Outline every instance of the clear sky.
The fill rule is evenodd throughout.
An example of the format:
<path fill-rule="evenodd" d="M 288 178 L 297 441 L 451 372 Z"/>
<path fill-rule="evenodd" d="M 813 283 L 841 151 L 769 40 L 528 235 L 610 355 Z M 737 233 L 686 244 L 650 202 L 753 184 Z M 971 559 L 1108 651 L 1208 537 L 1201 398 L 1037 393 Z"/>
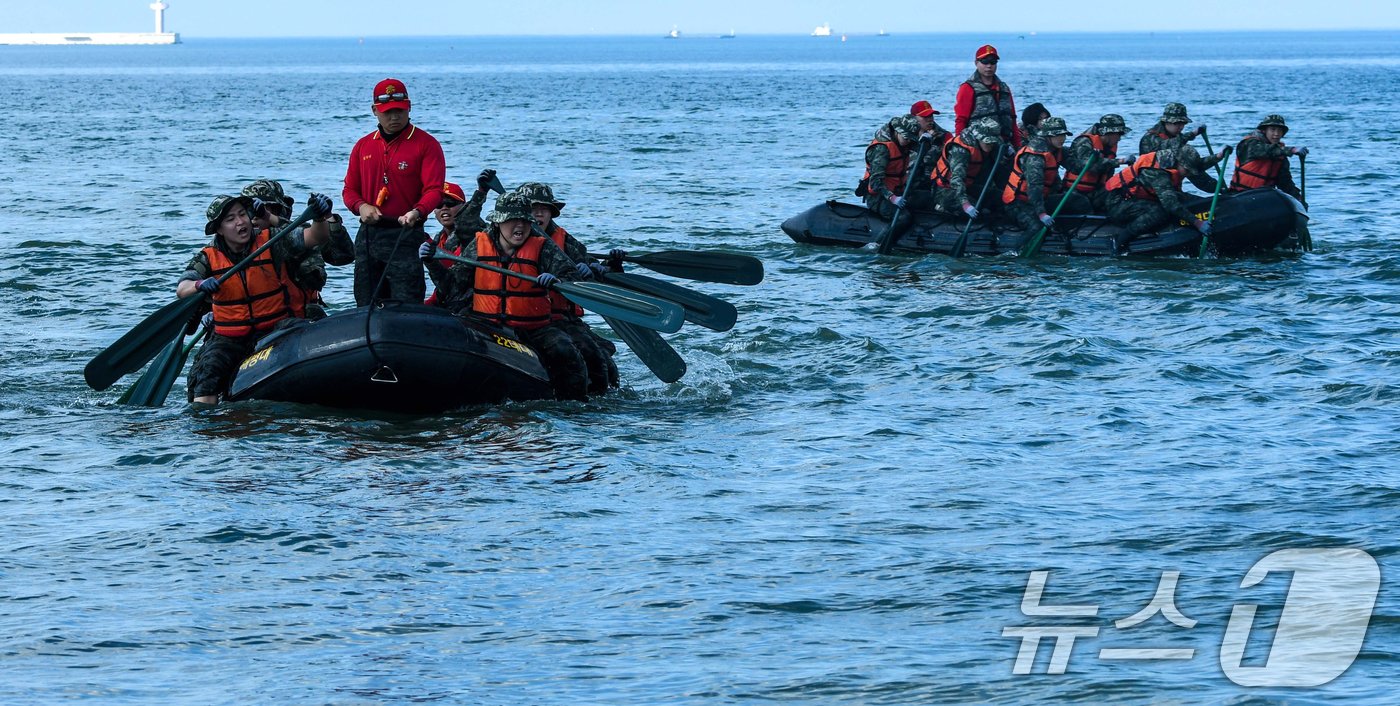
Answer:
<path fill-rule="evenodd" d="M 661 35 L 675 27 L 684 34 L 713 35 L 733 29 L 738 34 L 808 34 L 817 25 L 829 22 L 833 33 L 908 32 L 1016 32 L 1319 29 L 1400 29 L 1400 0 L 1260 0 L 1160 2 L 1137 0 L 984 0 L 967 3 L 870 2 L 866 0 L 501 0 L 497 1 L 371 0 L 167 0 L 166 27 L 187 37 L 303 36 L 514 35 Z M 153 14 L 145 0 L 0 0 L 0 32 L 153 32 Z"/>

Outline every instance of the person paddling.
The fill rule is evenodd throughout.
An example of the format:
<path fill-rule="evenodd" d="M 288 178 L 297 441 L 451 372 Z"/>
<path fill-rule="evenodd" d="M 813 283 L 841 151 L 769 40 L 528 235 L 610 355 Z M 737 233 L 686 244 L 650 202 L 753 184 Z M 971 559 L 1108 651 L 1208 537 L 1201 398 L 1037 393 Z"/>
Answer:
<path fill-rule="evenodd" d="M 1308 151 L 1306 147 L 1289 147 L 1282 141 L 1289 129 L 1283 116 L 1271 113 L 1261 121 L 1255 130 L 1240 141 L 1236 149 L 1235 171 L 1229 188 L 1233 192 L 1274 187 L 1302 202 L 1302 194 L 1293 181 L 1287 158 L 1293 156 L 1305 158 Z"/>
<path fill-rule="evenodd" d="M 430 134 L 410 122 L 411 103 L 404 83 L 391 77 L 378 82 L 372 96 L 372 110 L 379 128 L 359 140 L 351 151 L 342 194 L 345 205 L 358 216 L 361 223 L 355 239 L 355 268 L 354 291 L 357 306 L 364 306 L 377 299 L 422 303 L 426 289 L 422 266 L 415 251 L 428 238 L 422 227 L 426 215 L 433 212 L 441 201 L 445 174 L 445 158 L 439 142 Z"/>
<path fill-rule="evenodd" d="M 1108 193 L 1103 187 L 1104 182 L 1120 167 L 1131 163 L 1137 159 L 1135 155 L 1119 158 L 1117 152 L 1121 139 L 1129 130 L 1122 116 L 1115 114 L 1105 114 L 1095 124 L 1075 138 L 1064 154 L 1063 163 L 1065 169 L 1064 182 L 1072 185 L 1078 177 L 1080 182 L 1074 189 L 1087 199 L 1094 213 L 1106 213 L 1108 205 Z M 1090 165 L 1090 159 L 1097 152 L 1100 157 Z M 1088 171 L 1079 179 L 1088 164 Z"/>
<path fill-rule="evenodd" d="M 1165 149 L 1142 155 L 1131 165 L 1116 173 L 1105 182 L 1105 189 L 1111 192 L 1109 214 L 1111 220 L 1124 225 L 1124 233 L 1117 242 L 1121 250 L 1133 239 L 1154 231 L 1178 219 L 1191 224 L 1204 236 L 1209 237 L 1213 231 L 1211 223 L 1200 218 L 1181 201 L 1183 180 L 1188 179 L 1203 191 L 1214 192 L 1218 182 L 1204 171 L 1204 161 L 1192 146 L 1183 144 L 1178 149 Z"/>
<path fill-rule="evenodd" d="M 333 206 L 328 197 L 313 193 L 308 201 L 321 214 L 312 226 L 278 240 L 251 264 L 221 284 L 218 278 L 271 238 L 267 230 L 255 232 L 251 215 L 263 205 L 258 200 L 244 196 L 217 196 L 207 209 L 205 234 L 215 236 L 188 264 L 177 287 L 177 297 L 184 298 L 204 293 L 211 295 L 213 329 L 197 355 L 188 378 L 188 397 L 193 403 L 214 404 L 227 392 L 237 366 L 254 351 L 257 340 L 292 316 L 292 283 L 288 273 L 289 263 L 294 263 L 328 240 L 328 227 L 323 218 L 331 214 Z"/>
<path fill-rule="evenodd" d="M 1185 104 L 1173 102 L 1167 104 L 1160 119 L 1140 139 L 1138 153 L 1146 154 L 1166 149 L 1177 150 L 1197 137 L 1206 133 L 1206 124 L 1200 124 L 1194 130 L 1186 131 L 1185 126 L 1191 122 Z M 1211 168 L 1224 159 L 1224 150 L 1203 158 L 1203 169 Z"/>
<path fill-rule="evenodd" d="M 982 118 L 971 123 L 961 131 L 958 137 L 945 145 L 933 173 L 934 200 L 939 211 L 952 215 L 960 213 L 973 220 L 981 214 L 974 202 L 982 192 L 986 180 L 992 178 L 990 170 L 997 151 L 1002 148 L 999 124 L 992 118 Z M 986 211 L 994 199 L 994 195 L 983 201 L 982 209 Z"/>
<path fill-rule="evenodd" d="M 892 220 L 892 236 L 896 239 L 913 224 L 913 217 L 906 205 L 904 196 L 906 183 L 911 171 L 910 159 L 917 154 L 915 144 L 920 134 L 920 123 L 912 116 L 902 115 L 892 118 L 884 127 L 889 139 L 881 141 L 879 131 L 865 150 L 866 171 L 856 189 L 856 195 L 863 196 L 867 207 L 882 219 Z"/>
<path fill-rule="evenodd" d="M 354 255 L 353 244 L 339 216 L 333 213 L 327 217 L 328 239 L 322 246 L 310 250 L 307 255 L 290 269 L 290 279 L 295 288 L 289 290 L 293 296 L 292 315 L 316 321 L 326 316 L 321 291 L 327 280 L 325 264 L 340 266 L 353 263 Z M 292 217 L 293 198 L 286 195 L 279 181 L 262 179 L 242 188 L 241 195 L 260 200 L 263 207 L 252 214 L 254 232 L 277 230 Z"/>
<path fill-rule="evenodd" d="M 1038 126 L 1035 133 L 1026 144 L 1017 151 L 1012 161 L 1012 172 L 1001 196 L 1004 210 L 1024 232 L 1022 243 L 1027 242 L 1043 227 L 1047 229 L 1053 226 L 1054 220 L 1050 214 L 1065 196 L 1064 192 L 1067 186 L 1060 178 L 1059 168 L 1063 158 L 1062 148 L 1069 133 L 1063 118 L 1047 117 Z M 1090 207 L 1087 199 L 1077 194 L 1070 194 L 1061 212 L 1071 214 L 1087 212 Z"/>
<path fill-rule="evenodd" d="M 612 343 L 598 337 L 582 319 L 583 309 L 552 290 L 549 294 L 552 312 L 551 322 L 570 336 L 574 344 L 583 356 L 589 371 L 589 394 L 602 395 L 619 384 L 617 368 L 612 356 L 616 351 Z M 514 192 L 530 204 L 532 215 L 539 227 L 574 263 L 580 279 L 590 279 L 607 271 L 603 265 L 590 261 L 586 247 L 555 221 L 566 204 L 556 199 L 553 190 L 549 185 L 537 182 L 528 182 L 518 186 Z"/>
<path fill-rule="evenodd" d="M 454 300 L 447 304 L 454 313 L 479 317 L 499 326 L 511 328 L 518 337 L 537 352 L 549 373 L 558 399 L 586 400 L 589 383 L 587 364 L 567 333 L 551 323 L 551 308 L 548 292 L 549 286 L 559 281 L 576 281 L 580 276 L 574 264 L 551 239 L 534 234 L 530 203 L 517 194 L 498 196 L 494 209 L 487 215 L 488 228 L 462 244 L 462 254 L 483 262 L 538 278 L 538 283 L 486 270 L 467 263 L 454 262 L 450 270 L 432 258 L 432 243 L 423 243 L 416 254 L 428 262 L 428 270 L 439 290 L 452 292 Z"/>

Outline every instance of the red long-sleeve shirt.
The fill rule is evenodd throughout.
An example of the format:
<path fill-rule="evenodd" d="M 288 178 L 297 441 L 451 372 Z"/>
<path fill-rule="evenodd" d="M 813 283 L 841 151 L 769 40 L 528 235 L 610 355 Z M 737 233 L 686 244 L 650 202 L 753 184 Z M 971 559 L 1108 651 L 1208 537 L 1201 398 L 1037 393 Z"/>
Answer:
<path fill-rule="evenodd" d="M 975 94 L 973 88 L 965 80 L 959 87 L 956 96 L 954 109 L 955 117 L 955 136 L 960 135 L 969 122 L 974 105 Z M 1017 148 L 1022 147 L 1022 136 L 1016 117 L 1017 113 L 1015 108 L 1014 95 L 1009 97 L 1011 113 L 1012 131 L 1012 144 Z M 999 92 L 1000 83 L 991 87 L 994 94 Z"/>
<path fill-rule="evenodd" d="M 427 217 L 441 202 L 445 177 L 445 157 L 439 142 L 428 133 L 411 124 L 395 137 L 386 143 L 378 130 L 361 138 L 351 151 L 342 195 L 345 206 L 358 215 L 360 206 L 366 203 L 378 205 L 384 217 L 395 219 L 416 208 L 421 217 Z M 381 188 L 387 185 L 388 193 L 383 204 L 375 204 Z"/>

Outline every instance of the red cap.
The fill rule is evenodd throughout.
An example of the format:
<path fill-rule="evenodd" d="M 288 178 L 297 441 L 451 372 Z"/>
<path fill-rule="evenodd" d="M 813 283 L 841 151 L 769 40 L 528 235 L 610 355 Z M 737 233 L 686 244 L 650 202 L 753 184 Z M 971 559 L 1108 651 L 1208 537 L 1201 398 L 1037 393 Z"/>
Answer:
<path fill-rule="evenodd" d="M 989 57 L 1000 59 L 996 48 L 992 45 L 988 44 L 978 48 L 975 54 L 975 60 L 980 60 Z"/>
<path fill-rule="evenodd" d="M 931 104 L 925 100 L 920 100 L 913 104 L 910 109 L 910 114 L 915 116 L 926 117 L 940 114 L 940 112 L 932 108 Z"/>
<path fill-rule="evenodd" d="M 443 186 L 444 204 L 447 199 L 455 200 L 460 203 L 465 203 L 467 199 L 461 186 L 451 182 L 445 182 Z"/>
<path fill-rule="evenodd" d="M 404 83 L 398 79 L 388 78 L 376 84 L 372 98 L 372 104 L 376 112 L 383 112 L 395 109 L 410 110 L 411 104 Z"/>

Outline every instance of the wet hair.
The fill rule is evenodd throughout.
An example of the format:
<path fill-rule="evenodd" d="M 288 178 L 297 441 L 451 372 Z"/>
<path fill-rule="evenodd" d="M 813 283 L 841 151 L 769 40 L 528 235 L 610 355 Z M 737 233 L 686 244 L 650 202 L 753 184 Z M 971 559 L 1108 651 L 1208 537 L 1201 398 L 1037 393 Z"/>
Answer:
<path fill-rule="evenodd" d="M 1042 103 L 1036 102 L 1026 107 L 1022 112 L 1021 117 L 1021 121 L 1023 125 L 1031 126 L 1038 125 L 1043 119 L 1052 115 L 1051 113 Z"/>

